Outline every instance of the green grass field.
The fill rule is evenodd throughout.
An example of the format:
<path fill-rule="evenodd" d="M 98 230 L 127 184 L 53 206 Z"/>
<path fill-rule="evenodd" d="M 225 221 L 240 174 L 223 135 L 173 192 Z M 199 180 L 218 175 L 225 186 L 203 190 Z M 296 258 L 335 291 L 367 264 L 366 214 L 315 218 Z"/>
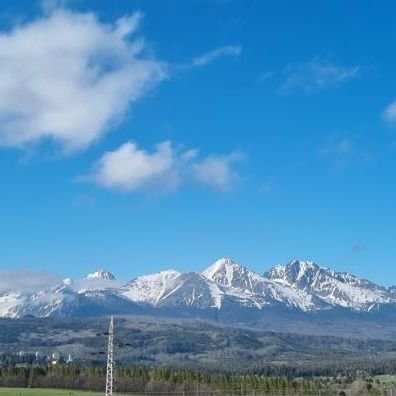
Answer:
<path fill-rule="evenodd" d="M 0 396 L 103 396 L 103 393 L 99 393 L 87 392 L 68 390 L 46 389 L 38 389 L 16 388 L 0 388 Z"/>
<path fill-rule="evenodd" d="M 378 379 L 381 383 L 386 384 L 396 384 L 396 376 L 394 375 L 379 375 L 374 378 Z"/>

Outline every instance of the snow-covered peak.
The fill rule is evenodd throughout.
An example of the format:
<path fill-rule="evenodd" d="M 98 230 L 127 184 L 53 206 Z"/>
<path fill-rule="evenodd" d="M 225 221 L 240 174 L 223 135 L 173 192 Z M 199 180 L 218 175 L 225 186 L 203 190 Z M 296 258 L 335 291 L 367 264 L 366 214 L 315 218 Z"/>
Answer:
<path fill-rule="evenodd" d="M 203 271 L 202 275 L 208 279 L 222 286 L 228 287 L 245 288 L 251 289 L 251 282 L 248 280 L 253 276 L 259 276 L 249 270 L 245 267 L 237 263 L 229 258 L 220 258 L 213 263 L 210 267 Z"/>
<path fill-rule="evenodd" d="M 95 272 L 89 273 L 85 276 L 85 279 L 94 280 L 100 279 L 103 280 L 114 280 L 116 279 L 114 275 L 111 273 L 102 269 L 97 269 Z"/>
<path fill-rule="evenodd" d="M 240 265 L 238 264 L 230 258 L 226 257 L 221 257 L 223 258 L 220 258 L 214 262 L 213 262 L 211 266 L 204 271 L 204 273 L 213 273 L 218 271 L 225 267 L 229 267 L 238 266 Z"/>

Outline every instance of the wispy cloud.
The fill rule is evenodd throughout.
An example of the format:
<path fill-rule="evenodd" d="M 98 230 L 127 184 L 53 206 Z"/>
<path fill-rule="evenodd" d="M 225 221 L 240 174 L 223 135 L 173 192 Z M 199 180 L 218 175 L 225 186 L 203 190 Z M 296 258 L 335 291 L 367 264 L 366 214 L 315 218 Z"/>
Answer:
<path fill-rule="evenodd" d="M 63 279 L 57 275 L 44 271 L 36 271 L 29 269 L 19 269 L 17 270 L 6 270 L 0 271 L 0 292 L 11 290 L 21 291 L 26 292 L 30 292 L 49 287 L 59 282 Z"/>
<path fill-rule="evenodd" d="M 236 152 L 225 155 L 212 155 L 193 165 L 194 176 L 195 180 L 202 184 L 206 185 L 220 191 L 225 192 L 230 190 L 239 177 L 237 172 L 234 169 L 234 164 L 242 160 L 244 156 L 240 153 Z"/>
<path fill-rule="evenodd" d="M 58 143 L 67 151 L 79 150 L 87 147 L 106 133 L 111 125 L 121 119 L 131 104 L 139 100 L 148 90 L 167 77 L 167 65 L 150 57 L 147 53 L 145 41 L 135 37 L 142 15 L 138 13 L 120 19 L 113 24 L 102 23 L 91 13 L 83 14 L 60 9 L 56 9 L 43 17 L 17 27 L 9 32 L 0 34 L 0 96 L 7 99 L 0 102 L 0 145 L 22 147 L 45 139 L 49 139 Z"/>
<path fill-rule="evenodd" d="M 83 194 L 76 196 L 73 201 L 72 204 L 74 207 L 82 207 L 91 209 L 95 207 L 97 203 L 95 198 L 91 196 Z"/>
<path fill-rule="evenodd" d="M 341 169 L 346 167 L 350 163 L 351 159 L 354 155 L 352 154 L 355 150 L 354 145 L 354 141 L 349 137 L 340 137 L 332 137 L 324 146 L 320 148 L 319 153 L 324 157 L 328 158 L 336 169 Z"/>
<path fill-rule="evenodd" d="M 68 279 L 66 280 L 58 275 L 48 271 L 37 271 L 29 269 L 18 269 L 14 270 L 4 270 L 0 271 L 0 293 L 10 291 L 25 293 L 29 293 L 53 287 L 62 283 L 67 284 L 72 289 L 78 291 L 85 289 L 119 288 L 125 283 L 122 281 L 114 280 L 90 279 L 82 278 L 74 280 Z"/>
<path fill-rule="evenodd" d="M 270 80 L 275 77 L 277 73 L 274 71 L 266 71 L 259 76 L 258 81 L 260 83 L 266 82 L 266 81 Z"/>
<path fill-rule="evenodd" d="M 343 156 L 348 155 L 352 152 L 354 144 L 352 138 L 348 137 L 339 137 L 335 138 L 332 138 L 320 151 L 322 154 L 327 155 L 332 155 Z"/>
<path fill-rule="evenodd" d="M 134 142 L 127 142 L 115 150 L 105 153 L 99 161 L 93 166 L 93 170 L 87 175 L 77 179 L 81 181 L 89 181 L 105 188 L 132 192 L 143 189 L 154 189 L 159 192 L 176 190 L 182 183 L 190 181 L 209 186 L 220 191 L 227 191 L 232 188 L 236 179 L 237 173 L 233 168 L 234 164 L 241 159 L 241 155 L 236 153 L 200 158 L 197 150 L 176 150 L 171 142 L 167 141 L 156 145 L 154 151 L 150 152 L 139 148 Z"/>
<path fill-rule="evenodd" d="M 393 125 L 396 125 L 396 101 L 394 101 L 387 105 L 383 113 L 383 116 L 384 120 Z"/>
<path fill-rule="evenodd" d="M 320 58 L 314 58 L 307 62 L 292 63 L 286 66 L 282 73 L 284 76 L 284 80 L 279 87 L 278 92 L 281 94 L 289 94 L 296 91 L 300 91 L 304 93 L 315 93 L 327 89 L 327 88 L 338 87 L 350 80 L 358 77 L 360 70 L 360 66 L 345 66 L 329 61 L 331 60 Z"/>
<path fill-rule="evenodd" d="M 349 135 L 347 136 L 332 136 L 319 150 L 320 155 L 329 158 L 333 163 L 336 168 L 344 168 L 353 163 L 364 162 L 368 162 L 372 160 L 372 156 L 364 146 L 358 137 Z"/>
<path fill-rule="evenodd" d="M 195 58 L 189 63 L 184 66 L 189 67 L 199 67 L 204 66 L 211 63 L 216 60 L 223 57 L 235 57 L 239 56 L 242 52 L 242 47 L 239 45 L 227 45 L 205 53 Z"/>

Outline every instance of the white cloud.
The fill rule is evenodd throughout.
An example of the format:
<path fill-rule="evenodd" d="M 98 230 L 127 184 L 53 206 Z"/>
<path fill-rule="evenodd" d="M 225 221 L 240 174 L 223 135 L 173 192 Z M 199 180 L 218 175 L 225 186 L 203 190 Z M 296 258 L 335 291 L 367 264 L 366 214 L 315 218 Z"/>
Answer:
<path fill-rule="evenodd" d="M 232 153 L 227 155 L 213 155 L 206 158 L 200 162 L 194 165 L 194 175 L 196 180 L 201 183 L 209 186 L 217 190 L 225 192 L 231 189 L 238 177 L 238 176 L 233 167 L 235 163 L 242 159 L 242 155 L 238 153 Z"/>
<path fill-rule="evenodd" d="M 395 124 L 396 122 L 396 101 L 393 101 L 386 107 L 383 114 L 383 118 L 388 122 L 392 124 Z"/>
<path fill-rule="evenodd" d="M 239 56 L 242 51 L 242 47 L 238 45 L 227 45 L 229 46 L 224 46 L 208 52 L 201 55 L 197 57 L 192 60 L 189 66 L 193 67 L 197 67 L 204 66 L 222 57 L 227 56 Z"/>
<path fill-rule="evenodd" d="M 0 271 L 0 292 L 2 292 L 10 290 L 14 290 L 26 292 L 30 292 L 45 288 L 52 286 L 56 284 L 62 280 L 60 276 L 44 271 L 36 271 L 28 269 L 20 269 L 18 270 L 4 270 Z"/>
<path fill-rule="evenodd" d="M 344 66 L 333 63 L 326 59 L 315 58 L 307 62 L 296 63 L 288 65 L 283 71 L 285 78 L 284 82 L 279 86 L 279 93 L 286 94 L 296 91 L 301 91 L 305 93 L 314 93 L 332 87 L 338 87 L 349 80 L 357 77 L 360 70 L 360 66 L 351 66 L 353 67 Z"/>
<path fill-rule="evenodd" d="M 197 150 L 176 150 L 170 142 L 164 142 L 156 145 L 154 151 L 150 153 L 141 149 L 133 142 L 127 142 L 115 150 L 105 153 L 99 161 L 94 165 L 93 170 L 89 175 L 79 178 L 80 181 L 91 181 L 102 187 L 109 189 L 116 189 L 131 192 L 141 189 L 152 188 L 163 191 L 174 190 L 184 182 L 191 181 L 207 185 L 221 191 L 229 191 L 238 177 L 233 168 L 234 163 L 242 158 L 240 154 L 232 154 L 221 156 L 210 156 L 199 160 Z"/>
<path fill-rule="evenodd" d="M 111 123 L 118 121 L 127 111 L 130 104 L 137 101 L 152 87 L 167 76 L 167 67 L 164 63 L 156 61 L 145 54 L 146 45 L 144 41 L 133 36 L 137 31 L 141 17 L 140 13 L 125 17 L 112 24 L 101 23 L 94 14 L 83 14 L 62 10 L 56 10 L 48 15 L 0 34 L 0 95 L 3 99 L 0 103 L 0 145 L 21 147 L 47 138 L 58 143 L 66 150 L 72 151 L 85 148 L 101 137 L 108 129 Z"/>
<path fill-rule="evenodd" d="M 91 179 L 101 186 L 108 188 L 114 188 L 129 191 L 133 191 L 148 185 L 158 184 L 167 188 L 175 188 L 179 183 L 179 176 L 175 166 L 178 161 L 170 143 L 166 142 L 157 145 L 154 153 L 149 153 L 138 148 L 136 144 L 132 142 L 127 142 L 116 150 L 105 153 L 95 166 Z"/>

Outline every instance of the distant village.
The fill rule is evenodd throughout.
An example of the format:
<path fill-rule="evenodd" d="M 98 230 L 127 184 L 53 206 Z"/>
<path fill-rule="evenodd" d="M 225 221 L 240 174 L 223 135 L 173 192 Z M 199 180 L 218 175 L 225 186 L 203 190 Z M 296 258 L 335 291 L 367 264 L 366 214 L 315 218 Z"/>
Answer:
<path fill-rule="evenodd" d="M 70 364 L 74 362 L 73 358 L 71 354 L 63 355 L 57 352 L 53 352 L 49 354 L 46 354 L 40 351 L 32 352 L 18 351 L 20 352 L 0 352 L 0 367 L 4 367 L 27 368 L 33 365 L 43 365 L 54 366 L 64 364 Z"/>

